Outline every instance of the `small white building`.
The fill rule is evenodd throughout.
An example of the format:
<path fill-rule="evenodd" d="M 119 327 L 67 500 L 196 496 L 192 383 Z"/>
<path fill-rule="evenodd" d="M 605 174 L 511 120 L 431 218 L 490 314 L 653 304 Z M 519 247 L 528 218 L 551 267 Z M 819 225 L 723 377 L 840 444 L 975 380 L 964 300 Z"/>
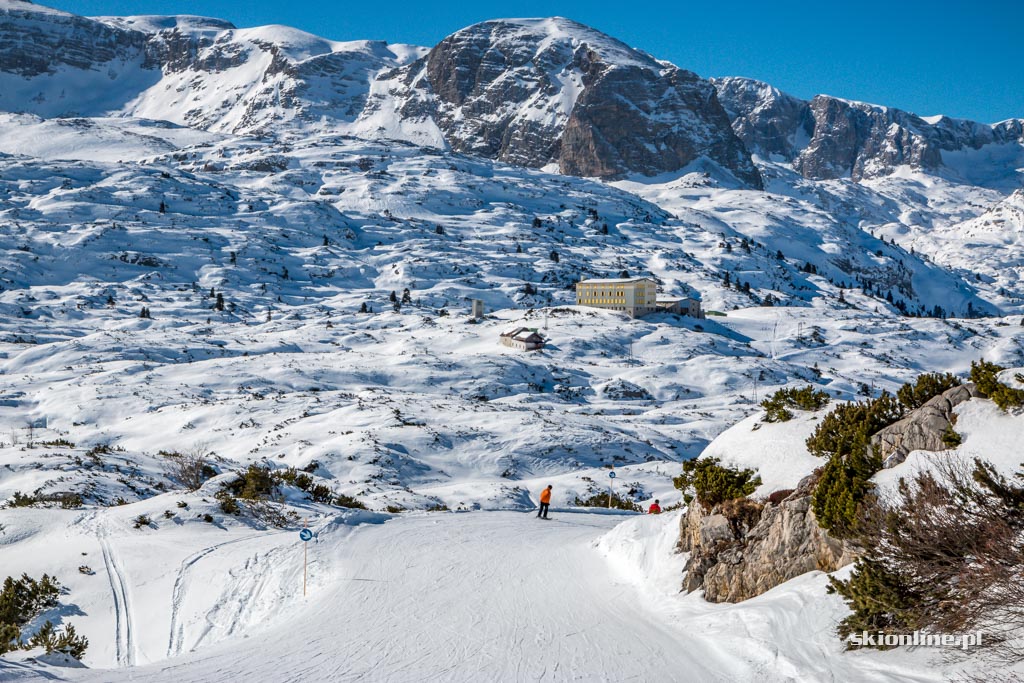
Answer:
<path fill-rule="evenodd" d="M 502 345 L 519 350 L 526 351 L 538 350 L 544 348 L 546 341 L 545 337 L 534 328 L 519 327 L 509 331 L 500 335 L 500 341 Z"/>
<path fill-rule="evenodd" d="M 656 300 L 657 309 L 660 311 L 678 314 L 700 319 L 704 317 L 701 305 L 700 300 L 690 297 L 662 297 L 658 296 Z"/>

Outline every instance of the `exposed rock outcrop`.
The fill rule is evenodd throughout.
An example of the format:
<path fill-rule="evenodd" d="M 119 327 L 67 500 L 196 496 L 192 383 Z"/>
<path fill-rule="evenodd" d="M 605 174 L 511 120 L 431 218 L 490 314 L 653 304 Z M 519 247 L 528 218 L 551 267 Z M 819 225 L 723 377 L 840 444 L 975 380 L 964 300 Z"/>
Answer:
<path fill-rule="evenodd" d="M 62 67 L 88 69 L 112 61 L 137 61 L 143 53 L 148 38 L 144 33 L 112 27 L 91 19 L 39 6 L 29 2 L 12 1 L 0 6 L 0 72 L 12 73 L 25 78 L 52 73 Z"/>
<path fill-rule="evenodd" d="M 751 152 L 782 157 L 793 162 L 794 168 L 805 177 L 813 179 L 832 179 L 844 177 L 860 180 L 887 175 L 903 165 L 933 173 L 943 167 L 943 153 L 977 149 L 990 144 L 1024 144 L 1024 120 L 1012 119 L 991 125 L 946 117 L 924 118 L 898 109 L 819 95 L 808 101 L 800 100 L 761 82 L 743 78 L 720 78 L 712 81 L 739 137 Z"/>
<path fill-rule="evenodd" d="M 565 174 L 617 179 L 631 173 L 651 175 L 678 170 L 704 157 L 720 165 L 749 187 L 761 187 L 761 178 L 741 141 L 737 138 L 710 82 L 692 73 L 657 60 L 591 28 L 563 18 L 488 21 L 463 29 L 442 40 L 426 57 L 406 67 L 401 74 L 391 76 L 400 110 L 435 122 L 451 148 L 533 168 L 554 164 Z"/>
<path fill-rule="evenodd" d="M 883 459 L 884 468 L 892 467 L 906 460 L 907 456 L 915 450 L 934 451 L 946 450 L 949 446 L 943 441 L 943 437 L 954 422 L 954 407 L 980 395 L 972 382 L 949 389 L 940 395 L 934 397 L 903 419 L 881 430 L 871 438 L 871 443 L 878 451 Z"/>
<path fill-rule="evenodd" d="M 686 569 L 684 589 L 688 591 L 703 589 L 705 599 L 714 602 L 738 602 L 758 595 L 809 570 L 833 571 L 853 561 L 855 555 L 843 542 L 832 538 L 818 524 L 811 507 L 811 494 L 818 478 L 816 473 L 805 478 L 794 491 L 777 504 L 757 502 L 745 499 L 730 501 L 705 512 L 695 501 L 681 521 L 680 549 L 691 553 Z"/>

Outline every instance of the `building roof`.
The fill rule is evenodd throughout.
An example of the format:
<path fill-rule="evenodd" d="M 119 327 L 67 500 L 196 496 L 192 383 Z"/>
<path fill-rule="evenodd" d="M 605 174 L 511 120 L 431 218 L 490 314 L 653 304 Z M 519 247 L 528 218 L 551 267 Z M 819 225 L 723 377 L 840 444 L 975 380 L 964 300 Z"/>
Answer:
<path fill-rule="evenodd" d="M 502 337 L 508 337 L 520 341 L 543 341 L 545 337 L 534 328 L 519 327 L 499 335 Z"/>
<path fill-rule="evenodd" d="M 581 280 L 579 284 L 619 284 L 632 283 L 640 281 L 647 281 L 654 282 L 653 277 L 641 276 L 642 277 L 622 278 L 594 279 L 589 279 Z"/>
<path fill-rule="evenodd" d="M 659 296 L 655 298 L 657 303 L 672 303 L 686 301 L 700 301 L 695 297 L 665 297 Z"/>

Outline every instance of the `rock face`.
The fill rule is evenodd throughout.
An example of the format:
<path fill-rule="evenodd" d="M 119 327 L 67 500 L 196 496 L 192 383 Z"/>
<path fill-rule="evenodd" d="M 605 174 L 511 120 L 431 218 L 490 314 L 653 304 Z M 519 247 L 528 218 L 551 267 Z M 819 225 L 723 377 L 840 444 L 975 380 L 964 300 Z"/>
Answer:
<path fill-rule="evenodd" d="M 808 571 L 818 570 L 830 572 L 852 562 L 855 556 L 841 541 L 831 538 L 818 524 L 811 507 L 811 496 L 818 474 L 813 474 L 801 481 L 797 489 L 776 504 L 746 500 L 730 501 L 705 512 L 699 504 L 693 503 L 681 521 L 680 549 L 691 553 L 687 566 L 683 588 L 688 591 L 703 589 L 705 599 L 714 602 L 737 602 L 759 595 L 784 582 Z"/>
<path fill-rule="evenodd" d="M 431 50 L 364 40 L 341 44 L 285 27 L 236 28 L 227 22 L 199 17 L 80 17 L 19 0 L 0 0 L 0 110 L 51 117 L 124 115 L 164 120 L 213 131 L 270 136 L 281 130 L 314 131 L 403 140 L 470 153 L 520 166 L 556 168 L 566 174 L 618 180 L 631 174 L 652 176 L 684 169 L 722 168 L 742 186 L 761 189 L 763 182 L 750 154 L 788 161 L 808 179 L 883 177 L 902 164 L 926 171 L 961 172 L 945 165 L 944 155 L 999 145 L 1024 145 L 1024 120 L 1009 120 L 993 126 L 943 117 L 926 119 L 899 110 L 820 95 L 807 102 L 751 79 L 735 78 L 707 80 L 626 45 L 598 31 L 563 18 L 498 20 L 480 23 L 451 34 Z M 1000 152 L 987 163 L 1013 176 L 1022 156 Z"/>
<path fill-rule="evenodd" d="M 373 81 L 382 70 L 395 68 L 426 52 L 409 46 L 388 46 L 380 41 L 331 42 L 288 27 L 236 28 L 227 22 L 196 16 L 83 18 L 18 0 L 0 0 L 0 109 L 49 117 L 125 115 L 169 121 L 205 130 L 253 134 L 273 133 L 294 123 L 341 132 L 362 113 Z"/>
<path fill-rule="evenodd" d="M 51 73 L 62 67 L 85 69 L 114 60 L 129 61 L 138 58 L 144 51 L 147 36 L 140 32 L 111 27 L 90 19 L 46 8 L 18 0 L 8 0 L 0 5 L 0 71 L 17 75 L 26 78 Z"/>
<path fill-rule="evenodd" d="M 944 168 L 943 153 L 979 149 L 986 145 L 1018 145 L 1024 142 L 1024 120 L 1014 119 L 991 125 L 942 117 L 926 119 L 897 109 L 820 95 L 807 102 L 783 93 L 766 84 L 743 78 L 713 79 L 723 105 L 729 113 L 735 131 L 751 152 L 778 156 L 793 162 L 794 168 L 805 177 L 812 179 L 829 179 L 849 177 L 857 181 L 891 174 L 901 164 L 932 173 Z"/>
<path fill-rule="evenodd" d="M 475 24 L 444 39 L 425 57 L 393 76 L 400 110 L 432 120 L 453 149 L 534 168 L 556 163 L 562 173 L 615 179 L 631 173 L 650 175 L 675 171 L 705 156 L 751 187 L 761 187 L 761 178 L 742 144 L 734 133 L 712 85 L 694 74 L 662 62 L 583 25 L 559 17 L 547 19 L 503 20 Z"/>
<path fill-rule="evenodd" d="M 908 455 L 915 450 L 934 451 L 945 450 L 949 448 L 943 441 L 943 435 L 952 424 L 954 407 L 979 395 L 974 384 L 968 383 L 948 390 L 942 394 L 933 398 L 902 420 L 881 430 L 871 438 L 871 443 L 882 455 L 884 467 L 892 467 L 905 461 Z"/>

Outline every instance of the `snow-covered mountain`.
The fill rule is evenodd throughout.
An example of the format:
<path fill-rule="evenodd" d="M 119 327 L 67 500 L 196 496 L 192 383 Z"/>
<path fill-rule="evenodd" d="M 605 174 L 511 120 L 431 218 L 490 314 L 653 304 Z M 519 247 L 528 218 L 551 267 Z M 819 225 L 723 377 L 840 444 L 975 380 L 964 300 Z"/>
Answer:
<path fill-rule="evenodd" d="M 1024 157 L 1024 119 L 1011 119 L 990 125 L 944 116 L 923 117 L 893 108 L 820 95 L 807 102 L 782 92 L 768 84 L 744 78 L 712 78 L 737 134 L 751 151 L 765 156 L 785 159 L 807 179 L 830 179 L 848 177 L 858 180 L 890 175 L 901 167 L 948 175 L 967 183 L 1008 188 L 1020 187 Z"/>
<path fill-rule="evenodd" d="M 433 513 L 391 525 L 379 537 L 349 527 L 385 520 L 385 510 L 504 510 L 469 527 L 488 538 L 517 534 L 518 515 L 551 482 L 558 509 L 605 489 L 612 465 L 625 494 L 639 503 L 679 501 L 671 482 L 680 461 L 705 451 L 764 470 L 764 481 L 786 486 L 812 455 L 773 466 L 737 449 L 755 439 L 772 458 L 794 453 L 788 431 L 750 428 L 758 401 L 775 388 L 811 383 L 841 400 L 893 389 L 923 371 L 964 372 L 977 357 L 1023 367 L 1024 259 L 1020 120 L 990 126 L 820 97 L 807 102 L 744 78 L 704 79 L 565 18 L 494 20 L 462 29 L 430 48 L 365 41 L 335 42 L 282 26 L 243 28 L 205 17 L 79 17 L 19 0 L 0 0 L 0 502 L 19 492 L 37 497 L 35 507 L 3 510 L 0 558 L 12 571 L 39 574 L 54 562 L 86 616 L 71 618 L 93 642 L 85 663 L 100 667 L 152 663 L 151 678 L 210 679 L 202 665 L 162 674 L 160 661 L 268 628 L 284 628 L 298 607 L 290 536 L 222 510 L 217 489 L 250 464 L 299 469 L 334 495 L 354 496 L 376 512 L 346 513 L 287 487 L 280 509 L 311 517 L 325 542 L 311 586 L 321 589 L 373 569 L 346 549 L 388 544 L 399 567 L 405 534 L 428 547 Z M 625 274 L 654 276 L 661 294 L 701 298 L 706 319 L 659 314 L 638 320 L 573 304 L 579 278 Z M 782 617 L 792 597 L 811 623 L 826 626 L 841 604 L 816 612 L 822 576 L 730 613 L 689 604 L 685 631 Z M 571 576 L 612 519 L 588 517 L 585 526 L 552 531 L 537 542 L 571 544 L 557 559 Z M 206 451 L 218 477 L 188 494 L 168 470 L 168 453 Z M 752 654 L 731 645 L 713 660 L 735 679 L 763 674 L 779 657 L 768 645 Z M 915 668 L 874 656 L 847 660 L 829 639 L 828 667 L 881 680 Z M 787 671 L 819 671 L 823 638 L 786 640 Z M 538 327 L 550 340 L 544 351 L 526 354 L 498 345 L 500 333 L 517 326 Z M 588 584 L 561 597 L 585 602 L 620 580 L 586 565 Z M 436 548 L 481 549 L 446 521 Z M 631 544 L 629 526 L 603 540 L 603 553 L 620 557 Z M 631 625 L 646 619 L 625 593 L 614 602 Z M 533 541 L 527 536 L 500 561 L 517 567 Z M 521 614 L 513 610 L 490 641 L 502 643 Z M 381 638 L 395 623 L 385 619 L 361 634 Z M 482 563 L 471 567 L 473 586 L 492 580 Z M 499 664 L 480 665 L 483 679 L 511 673 Z M 486 317 L 468 319 L 472 299 L 484 301 Z M 83 561 L 111 580 L 74 571 Z M 412 600 L 402 619 L 422 619 Z M 132 528 L 141 513 L 157 528 Z M 74 552 L 54 555 L 57 537 Z M 306 679 L 328 675 L 311 664 Z M 161 552 L 170 565 L 150 566 Z"/>

